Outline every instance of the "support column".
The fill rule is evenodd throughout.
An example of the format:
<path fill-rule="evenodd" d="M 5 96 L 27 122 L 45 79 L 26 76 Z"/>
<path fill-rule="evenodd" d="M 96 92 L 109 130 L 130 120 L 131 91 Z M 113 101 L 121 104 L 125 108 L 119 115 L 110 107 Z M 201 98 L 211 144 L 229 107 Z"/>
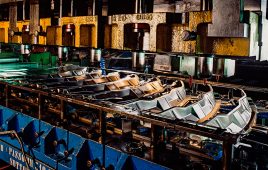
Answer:
<path fill-rule="evenodd" d="M 66 108 L 65 105 L 66 107 L 66 102 L 65 101 L 61 99 L 60 102 L 60 117 L 61 121 L 63 121 L 65 117 Z"/>
<path fill-rule="evenodd" d="M 38 36 L 38 35 L 40 31 L 40 27 L 39 24 L 40 26 L 39 11 L 39 0 L 30 0 L 30 29 L 31 43 L 33 44 L 37 44 L 39 43 Z"/>
<path fill-rule="evenodd" d="M 25 10 L 26 0 L 23 0 L 23 22 L 25 19 L 25 15 L 26 17 Z"/>
<path fill-rule="evenodd" d="M 223 144 L 223 159 L 222 157 L 223 170 L 230 170 L 231 168 L 233 156 L 233 145 L 231 143 L 224 141 Z"/>
<path fill-rule="evenodd" d="M 44 107 L 44 98 L 43 97 L 39 92 L 38 97 L 38 119 L 41 120 L 42 118 L 43 111 Z"/>
<path fill-rule="evenodd" d="M 157 49 L 156 48 L 157 31 L 157 26 L 153 25 L 150 25 L 150 33 L 149 38 L 150 36 L 149 49 L 151 51 L 155 51 L 155 53 Z"/>
<path fill-rule="evenodd" d="M 98 24 L 97 31 L 97 39 L 98 37 L 97 46 L 99 48 L 103 48 L 104 46 L 104 33 L 103 35 L 104 29 L 104 23 L 106 23 L 107 22 L 105 18 L 102 14 L 103 14 L 103 0 L 93 0 L 93 12 L 92 10 L 93 15 L 97 15 Z"/>
<path fill-rule="evenodd" d="M 80 47 L 80 24 L 75 24 L 75 47 Z"/>
<path fill-rule="evenodd" d="M 60 8 L 59 17 L 62 18 L 62 8 L 63 2 L 64 1 L 60 0 Z"/>
<path fill-rule="evenodd" d="M 17 43 L 16 36 L 13 34 L 18 31 L 17 24 L 17 4 L 16 0 L 10 0 L 9 7 L 9 27 L 8 42 Z"/>
<path fill-rule="evenodd" d="M 10 88 L 8 84 L 6 84 L 5 87 L 5 105 L 8 109 L 9 105 L 9 98 L 10 92 Z"/>
<path fill-rule="evenodd" d="M 71 0 L 71 10 L 70 8 L 71 13 L 71 17 L 75 16 L 74 15 L 73 12 L 73 0 Z"/>
<path fill-rule="evenodd" d="M 118 41 L 113 43 L 113 45 L 116 45 L 112 47 L 114 48 L 121 49 L 123 50 L 124 48 L 124 24 L 120 23 L 119 25 L 118 23 L 118 26 L 116 30 L 116 31 L 115 35 L 113 31 L 113 39 L 117 38 L 116 40 Z"/>
<path fill-rule="evenodd" d="M 155 125 L 152 124 L 151 127 L 151 158 L 153 161 L 157 161 L 158 159 L 159 147 L 158 149 L 159 135 L 159 126 Z"/>
<path fill-rule="evenodd" d="M 103 152 L 102 157 L 103 161 L 102 162 L 102 167 L 107 167 L 104 165 L 106 165 L 105 161 L 106 155 L 105 144 L 106 146 L 106 125 L 107 127 L 106 122 L 106 113 L 100 110 L 99 113 L 100 129 L 99 128 L 101 135 L 99 141 L 102 145 L 103 149 L 102 147 L 103 150 L 101 151 Z"/>

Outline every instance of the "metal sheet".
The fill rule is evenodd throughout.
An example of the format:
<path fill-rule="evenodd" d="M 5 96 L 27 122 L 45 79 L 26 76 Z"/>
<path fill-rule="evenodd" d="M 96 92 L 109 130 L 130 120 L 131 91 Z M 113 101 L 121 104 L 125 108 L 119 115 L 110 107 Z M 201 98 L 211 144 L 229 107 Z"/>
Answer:
<path fill-rule="evenodd" d="M 247 126 L 250 121 L 252 113 L 252 110 L 248 102 L 247 97 L 244 91 L 242 89 L 241 91 L 243 95 L 238 101 L 238 106 L 233 109 L 232 111 L 227 114 L 220 114 L 208 122 L 207 121 L 207 125 L 208 125 L 225 129 L 229 132 L 235 134 L 240 132 Z"/>
<path fill-rule="evenodd" d="M 241 14 L 240 11 L 244 9 L 241 9 L 241 4 L 240 0 L 214 0 L 213 3 L 213 9 L 212 13 L 213 13 L 212 23 L 208 27 L 208 36 L 215 37 L 246 37 L 248 36 L 246 31 L 247 29 L 247 25 L 242 23 L 240 23 L 241 18 Z"/>

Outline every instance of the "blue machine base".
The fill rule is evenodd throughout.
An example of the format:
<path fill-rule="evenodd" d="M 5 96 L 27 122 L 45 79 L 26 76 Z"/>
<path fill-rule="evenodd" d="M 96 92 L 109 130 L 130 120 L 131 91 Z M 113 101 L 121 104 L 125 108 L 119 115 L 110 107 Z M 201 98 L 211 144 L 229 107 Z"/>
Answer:
<path fill-rule="evenodd" d="M 2 106 L 0 106 L 0 132 L 13 130 L 17 132 L 22 140 L 24 149 L 27 156 L 27 161 L 31 169 L 36 170 L 49 170 L 53 169 L 66 170 L 100 169 L 103 167 L 109 169 L 122 170 L 164 170 L 168 168 L 162 166 L 146 160 L 124 153 L 120 151 L 85 138 L 61 128 L 53 126 L 47 123 L 21 113 Z M 20 170 L 26 170 L 26 163 L 18 140 L 10 135 L 0 135 L 0 159 Z"/>

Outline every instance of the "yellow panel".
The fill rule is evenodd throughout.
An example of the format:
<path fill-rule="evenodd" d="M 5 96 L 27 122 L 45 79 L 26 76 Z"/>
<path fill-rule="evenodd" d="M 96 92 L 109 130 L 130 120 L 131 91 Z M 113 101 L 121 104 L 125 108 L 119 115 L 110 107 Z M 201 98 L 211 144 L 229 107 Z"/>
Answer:
<path fill-rule="evenodd" d="M 212 15 L 211 11 L 207 11 L 203 12 L 189 12 L 189 24 L 174 24 L 172 27 L 172 52 L 176 52 L 192 54 L 196 53 L 196 46 L 197 42 L 195 41 L 183 41 L 181 36 L 184 31 L 192 31 L 196 32 L 197 30 L 198 25 L 202 23 L 208 23 L 212 21 Z"/>
<path fill-rule="evenodd" d="M 249 56 L 250 42 L 251 41 L 247 38 L 216 38 L 212 40 L 213 47 L 212 48 L 212 53 L 216 55 L 220 55 L 235 56 Z"/>
<path fill-rule="evenodd" d="M 212 54 L 224 56 L 241 56 L 241 57 L 245 56 L 249 56 L 250 50 L 250 39 L 248 38 L 229 38 L 215 37 L 199 36 L 197 40 L 198 43 L 197 48 L 197 54 Z"/>
<path fill-rule="evenodd" d="M 104 48 L 111 48 L 111 34 L 112 36 L 111 30 L 111 26 L 109 25 L 105 25 L 104 38 Z"/>
<path fill-rule="evenodd" d="M 59 26 L 56 30 L 56 45 L 62 45 L 62 28 L 60 27 Z"/>
<path fill-rule="evenodd" d="M 29 25 L 29 21 L 28 20 L 26 21 L 18 21 L 17 23 L 17 27 L 21 33 L 22 31 L 23 25 Z M 22 43 L 22 37 L 21 36 L 17 37 L 19 38 L 18 41 L 18 43 Z"/>
<path fill-rule="evenodd" d="M 46 41 L 47 45 L 60 45 L 58 46 L 62 45 L 62 28 L 59 26 L 52 26 L 46 29 L 47 33 L 47 34 L 46 38 L 47 42 Z"/>
<path fill-rule="evenodd" d="M 40 20 L 40 26 L 42 26 L 43 31 L 46 31 L 46 28 L 49 26 L 51 26 L 51 19 L 49 18 L 43 18 L 41 19 Z"/>
<path fill-rule="evenodd" d="M 189 31 L 197 31 L 197 26 L 202 23 L 208 23 L 212 22 L 212 12 L 210 11 L 206 11 L 204 12 L 190 12 L 189 15 Z"/>
<path fill-rule="evenodd" d="M 9 22 L 7 21 L 1 21 L 0 23 L 0 27 L 2 30 L 0 34 L 0 41 L 2 41 L 6 43 L 8 43 L 8 34 Z"/>
<path fill-rule="evenodd" d="M 114 49 L 118 48 L 119 44 L 118 46 L 119 42 L 119 38 L 120 39 L 118 35 L 118 32 L 121 30 L 119 30 L 117 25 L 113 24 L 111 28 L 111 36 L 112 34 L 111 41 L 111 48 L 115 48 Z"/>
<path fill-rule="evenodd" d="M 4 42 L 7 43 L 8 43 L 8 35 L 9 21 L 4 21 L 6 22 L 0 22 L 0 28 L 4 28 L 5 30 L 5 35 L 3 36 L 4 38 Z M 51 19 L 49 18 L 43 18 L 45 19 L 40 19 L 40 26 L 42 26 L 44 32 L 45 31 L 46 31 L 47 26 L 50 26 L 51 24 Z M 19 32 L 22 32 L 23 25 L 30 25 L 29 20 L 25 20 L 27 21 L 17 21 L 17 27 Z M 12 40 L 12 42 L 18 43 L 22 43 L 22 37 L 20 36 L 15 36 Z M 39 44 L 47 45 L 46 44 L 46 38 L 41 36 L 39 36 Z M 0 34 L 0 39 L 2 39 L 1 36 Z M 2 35 L 2 30 L 1 33 Z"/>
<path fill-rule="evenodd" d="M 44 18 L 40 19 L 40 25 L 42 28 L 44 33 L 45 31 L 46 33 L 46 28 L 49 26 L 51 26 L 51 19 L 49 18 Z M 46 37 L 44 36 L 39 36 L 39 44 L 46 45 Z"/>
<path fill-rule="evenodd" d="M 0 42 L 5 42 L 5 35 L 6 37 L 5 32 L 5 28 L 0 28 Z"/>
<path fill-rule="evenodd" d="M 181 37 L 181 35 L 185 30 L 189 30 L 189 29 L 188 25 L 187 25 L 177 24 L 172 26 L 172 36 L 171 51 L 173 52 L 190 53 L 195 53 L 196 43 L 196 41 L 183 41 Z"/>
<path fill-rule="evenodd" d="M 63 26 L 69 24 L 74 24 L 75 26 L 75 45 L 76 47 L 80 47 L 80 26 L 83 25 L 93 25 L 92 34 L 92 47 L 97 48 L 98 38 L 97 34 L 98 26 L 98 20 L 97 16 L 83 16 L 79 17 L 66 17 L 60 18 L 60 26 Z M 61 36 L 60 38 L 61 40 L 56 40 L 58 41 L 62 41 L 62 38 Z M 62 36 L 62 34 L 60 35 Z"/>
<path fill-rule="evenodd" d="M 111 48 L 118 49 L 124 49 L 124 27 L 126 24 L 137 23 L 148 24 L 150 27 L 149 41 L 150 41 L 149 47 L 149 51 L 156 52 L 156 44 L 157 34 L 156 36 L 157 30 L 157 26 L 160 24 L 165 24 L 167 21 L 167 13 L 145 13 L 143 14 L 123 14 L 110 16 L 109 20 L 109 24 L 112 25 L 111 38 Z"/>
<path fill-rule="evenodd" d="M 226 56 L 250 56 L 250 42 L 249 38 L 227 38 L 211 37 L 207 37 L 207 27 L 206 23 L 212 23 L 212 13 L 208 11 L 206 12 L 189 12 L 189 24 L 177 24 L 172 26 L 172 52 L 179 52 L 191 54 L 195 53 L 198 54 L 212 54 Z M 198 39 L 195 41 L 182 41 L 181 35 L 185 30 L 190 31 L 198 32 Z M 202 27 L 199 26 L 203 23 Z"/>

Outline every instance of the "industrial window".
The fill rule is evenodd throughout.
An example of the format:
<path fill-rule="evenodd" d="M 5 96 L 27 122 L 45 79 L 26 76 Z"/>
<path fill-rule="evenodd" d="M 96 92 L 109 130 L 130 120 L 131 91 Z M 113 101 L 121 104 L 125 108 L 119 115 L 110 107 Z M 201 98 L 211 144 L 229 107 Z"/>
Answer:
<path fill-rule="evenodd" d="M 1 4 L 0 7 L 0 21 L 8 21 L 9 19 L 9 8 L 8 4 Z"/>
<path fill-rule="evenodd" d="M 17 2 L 17 20 L 19 21 L 23 20 L 23 2 L 21 1 L 19 2 Z"/>

